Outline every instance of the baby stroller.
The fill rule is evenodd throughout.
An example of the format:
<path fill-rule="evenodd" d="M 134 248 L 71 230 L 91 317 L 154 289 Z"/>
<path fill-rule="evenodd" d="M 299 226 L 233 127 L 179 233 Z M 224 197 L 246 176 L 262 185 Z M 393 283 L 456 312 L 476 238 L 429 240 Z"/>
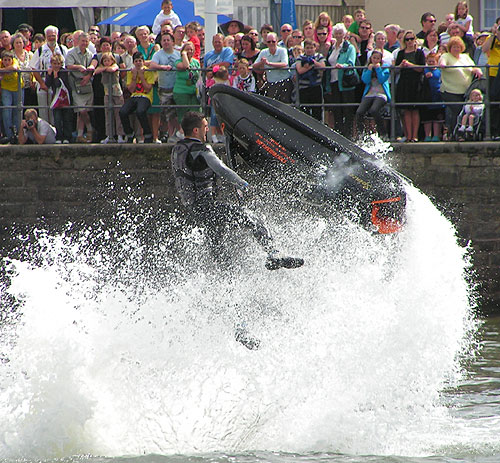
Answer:
<path fill-rule="evenodd" d="M 460 112 L 457 118 L 456 124 L 453 131 L 453 140 L 479 141 L 483 140 L 485 132 L 484 112 L 480 117 L 475 118 L 472 131 L 460 132 L 459 129 L 462 124 L 462 119 L 465 113 L 465 105 Z M 475 89 L 481 90 L 482 94 L 485 95 L 487 91 L 487 83 L 485 78 L 477 78 L 471 83 L 464 95 L 465 101 L 468 101 L 470 97 L 470 93 Z"/>

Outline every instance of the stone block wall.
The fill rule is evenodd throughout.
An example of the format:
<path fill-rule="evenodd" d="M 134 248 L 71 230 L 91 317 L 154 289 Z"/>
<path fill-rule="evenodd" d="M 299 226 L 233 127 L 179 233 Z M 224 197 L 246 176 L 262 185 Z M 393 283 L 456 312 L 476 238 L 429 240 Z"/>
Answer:
<path fill-rule="evenodd" d="M 116 200 L 131 195 L 142 199 L 145 207 L 158 210 L 171 208 L 173 203 L 173 182 L 170 172 L 170 145 L 52 145 L 50 146 L 0 146 L 0 244 L 7 248 L 12 228 L 34 224 L 41 220 L 53 224 L 63 224 L 67 222 L 88 222 L 115 213 L 113 206 Z M 460 238 L 465 243 L 471 241 L 474 252 L 474 265 L 480 282 L 484 311 L 491 313 L 500 313 L 500 143 L 424 143 L 395 145 L 388 158 L 394 167 L 413 181 L 457 227 Z"/>

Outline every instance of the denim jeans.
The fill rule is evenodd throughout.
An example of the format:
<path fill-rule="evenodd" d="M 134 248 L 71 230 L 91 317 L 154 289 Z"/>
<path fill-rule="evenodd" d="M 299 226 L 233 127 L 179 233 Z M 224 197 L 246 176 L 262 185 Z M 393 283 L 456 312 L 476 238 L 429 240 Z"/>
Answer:
<path fill-rule="evenodd" d="M 367 114 L 375 119 L 376 124 L 379 135 L 386 135 L 386 130 L 384 120 L 382 116 L 382 109 L 386 104 L 386 100 L 381 97 L 364 97 L 361 101 L 356 112 L 356 118 L 359 124 L 358 127 L 360 128 L 364 126 L 364 116 Z"/>
<path fill-rule="evenodd" d="M 74 111 L 70 108 L 57 108 L 53 110 L 54 120 L 56 131 L 56 139 L 61 141 L 66 140 L 71 141 L 72 137 L 73 127 L 73 117 Z"/>
<path fill-rule="evenodd" d="M 149 99 L 141 96 L 142 97 L 132 97 L 126 100 L 119 113 L 125 135 L 133 135 L 133 130 L 131 126 L 129 116 L 134 112 L 135 112 L 143 130 L 144 137 L 151 136 L 152 134 L 147 113 L 151 103 Z"/>
<path fill-rule="evenodd" d="M 18 102 L 18 96 L 17 91 L 12 91 L 2 88 L 2 104 L 5 108 L 2 108 L 2 112 L 4 128 L 4 132 L 7 137 L 11 138 L 13 134 L 11 126 L 15 126 L 19 130 L 19 120 L 17 108 L 7 108 L 4 106 L 16 106 Z"/>

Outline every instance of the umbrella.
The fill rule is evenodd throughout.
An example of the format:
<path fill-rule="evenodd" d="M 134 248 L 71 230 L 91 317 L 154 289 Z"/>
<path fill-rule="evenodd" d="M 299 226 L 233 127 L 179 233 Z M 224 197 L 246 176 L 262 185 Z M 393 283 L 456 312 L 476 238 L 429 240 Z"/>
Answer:
<path fill-rule="evenodd" d="M 162 0 L 148 0 L 129 8 L 102 21 L 98 24 L 112 24 L 122 26 L 129 26 L 152 25 L 156 16 L 161 10 L 161 6 Z M 182 24 L 186 24 L 191 21 L 197 21 L 203 25 L 205 20 L 199 16 L 195 16 L 194 11 L 194 3 L 188 0 L 173 0 L 174 11 L 181 20 Z M 218 23 L 224 23 L 232 19 L 224 15 L 218 15 Z"/>

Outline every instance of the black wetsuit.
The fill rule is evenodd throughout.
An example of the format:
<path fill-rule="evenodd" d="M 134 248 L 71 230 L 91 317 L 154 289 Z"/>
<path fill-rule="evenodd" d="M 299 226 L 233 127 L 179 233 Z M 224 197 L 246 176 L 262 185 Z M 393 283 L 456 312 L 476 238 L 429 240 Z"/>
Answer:
<path fill-rule="evenodd" d="M 262 222 L 241 206 L 217 200 L 216 195 L 216 177 L 220 176 L 237 187 L 245 188 L 249 185 L 217 157 L 211 147 L 195 139 L 186 138 L 175 145 L 172 154 L 172 165 L 177 193 L 182 203 L 191 212 L 196 223 L 205 228 L 213 254 L 216 258 L 223 254 L 221 238 L 234 227 L 249 229 L 257 241 L 269 253 L 273 251 L 271 244 L 271 236 Z"/>

